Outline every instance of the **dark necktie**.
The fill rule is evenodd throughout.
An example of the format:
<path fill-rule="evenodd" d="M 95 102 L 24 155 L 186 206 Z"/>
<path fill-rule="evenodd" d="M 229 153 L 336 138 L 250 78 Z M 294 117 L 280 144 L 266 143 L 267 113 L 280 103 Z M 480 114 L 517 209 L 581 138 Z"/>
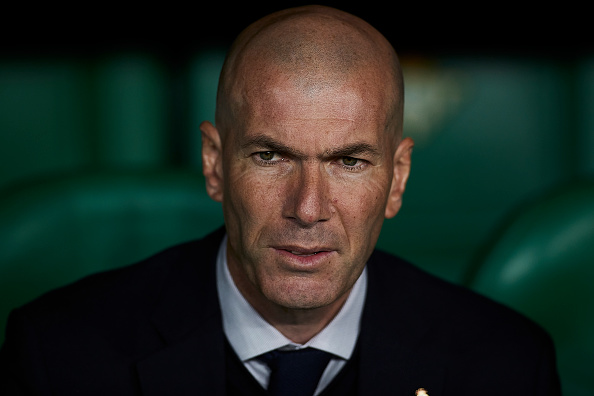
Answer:
<path fill-rule="evenodd" d="M 274 396 L 312 396 L 323 373 L 323 372 L 331 358 L 331 354 L 314 348 L 306 348 L 298 350 L 286 351 L 275 350 L 264 354 L 259 358 L 270 367 L 271 372 L 268 390 L 268 394 Z"/>

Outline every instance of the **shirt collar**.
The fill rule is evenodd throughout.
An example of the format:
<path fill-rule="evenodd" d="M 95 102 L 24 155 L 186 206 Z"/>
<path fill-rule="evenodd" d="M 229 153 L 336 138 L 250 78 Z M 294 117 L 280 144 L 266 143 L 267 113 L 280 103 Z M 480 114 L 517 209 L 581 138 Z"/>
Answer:
<path fill-rule="evenodd" d="M 365 299 L 367 283 L 367 272 L 365 267 L 359 279 L 355 283 L 341 310 L 324 329 L 305 344 L 301 345 L 292 342 L 260 316 L 258 312 L 251 306 L 236 287 L 228 270 L 226 254 L 227 238 L 225 235 L 219 249 L 217 259 L 217 287 L 223 319 L 223 328 L 227 338 L 240 359 L 244 362 L 257 356 L 275 349 L 286 347 L 291 348 L 314 347 L 325 351 L 344 359 L 349 359 L 354 349 L 359 332 L 361 316 Z"/>

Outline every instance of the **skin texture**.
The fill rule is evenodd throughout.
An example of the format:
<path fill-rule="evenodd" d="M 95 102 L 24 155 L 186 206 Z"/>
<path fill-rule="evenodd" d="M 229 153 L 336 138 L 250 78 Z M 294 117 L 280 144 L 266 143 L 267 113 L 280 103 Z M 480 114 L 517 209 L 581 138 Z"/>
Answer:
<path fill-rule="evenodd" d="M 203 164 L 209 196 L 222 203 L 228 235 L 228 266 L 234 281 L 241 292 L 263 317 L 292 341 L 304 343 L 320 331 L 340 309 L 376 244 L 384 219 L 392 217 L 398 212 L 410 169 L 411 139 L 402 139 L 402 78 L 396 54 L 385 38 L 365 22 L 349 14 L 328 7 L 308 6 L 279 12 L 266 17 L 247 28 L 232 46 L 221 75 L 217 100 L 216 127 L 207 121 L 201 125 L 203 140 Z"/>

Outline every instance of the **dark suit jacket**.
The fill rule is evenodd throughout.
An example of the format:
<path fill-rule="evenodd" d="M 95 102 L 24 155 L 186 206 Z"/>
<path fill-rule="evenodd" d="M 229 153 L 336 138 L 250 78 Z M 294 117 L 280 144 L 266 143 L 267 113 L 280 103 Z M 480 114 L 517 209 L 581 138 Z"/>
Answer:
<path fill-rule="evenodd" d="M 215 281 L 215 258 L 224 230 L 219 230 L 204 239 L 174 247 L 133 266 L 88 277 L 74 284 L 52 292 L 12 313 L 8 325 L 6 341 L 0 353 L 0 395 L 65 395 L 223 395 L 225 387 L 224 337 Z M 369 283 L 359 342 L 360 351 L 359 388 L 361 395 L 414 395 L 417 388 L 425 388 L 430 396 L 499 395 L 560 395 L 553 348 L 550 339 L 539 327 L 517 314 L 469 291 L 442 281 L 419 270 L 398 258 L 376 251 L 368 262 Z"/>

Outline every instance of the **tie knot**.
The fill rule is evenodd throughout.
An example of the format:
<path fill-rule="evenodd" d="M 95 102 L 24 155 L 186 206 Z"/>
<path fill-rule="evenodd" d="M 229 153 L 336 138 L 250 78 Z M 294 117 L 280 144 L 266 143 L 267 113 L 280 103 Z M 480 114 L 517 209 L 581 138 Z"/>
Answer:
<path fill-rule="evenodd" d="M 305 348 L 297 350 L 287 351 L 274 350 L 263 355 L 259 358 L 266 363 L 271 370 L 268 392 L 271 395 L 294 396 L 311 396 L 314 392 L 326 366 L 331 358 L 331 354 L 314 348 Z"/>

